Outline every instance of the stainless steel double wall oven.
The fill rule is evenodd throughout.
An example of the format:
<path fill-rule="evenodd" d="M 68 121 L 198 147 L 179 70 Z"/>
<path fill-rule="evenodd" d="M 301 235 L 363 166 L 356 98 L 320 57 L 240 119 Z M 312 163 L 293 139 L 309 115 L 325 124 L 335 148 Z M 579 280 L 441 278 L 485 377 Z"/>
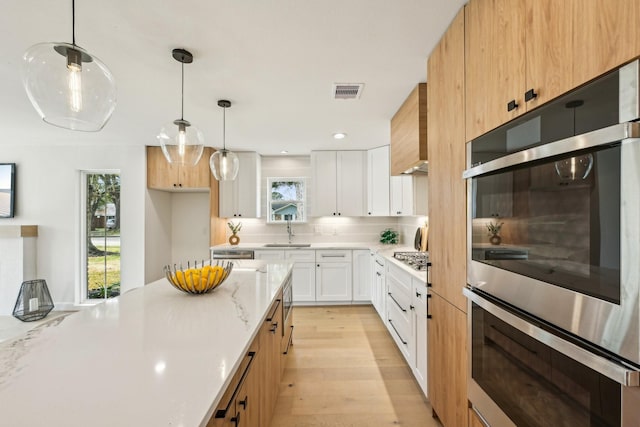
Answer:
<path fill-rule="evenodd" d="M 470 371 L 469 396 L 476 410 L 491 426 L 640 426 L 640 122 L 640 68 L 637 60 L 468 143 L 467 148 L 468 169 L 464 173 L 468 186 L 468 282 Z"/>

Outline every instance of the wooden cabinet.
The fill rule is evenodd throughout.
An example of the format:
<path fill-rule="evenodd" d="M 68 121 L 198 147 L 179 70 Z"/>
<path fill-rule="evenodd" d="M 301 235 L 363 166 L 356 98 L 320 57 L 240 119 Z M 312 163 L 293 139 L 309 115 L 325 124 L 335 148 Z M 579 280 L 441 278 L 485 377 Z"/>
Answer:
<path fill-rule="evenodd" d="M 312 151 L 311 156 L 312 178 L 312 195 L 311 216 L 365 216 L 366 208 L 366 196 L 367 162 L 366 151 Z"/>
<path fill-rule="evenodd" d="M 353 250 L 352 255 L 353 263 L 353 292 L 352 299 L 356 302 L 371 302 L 371 258 L 369 250 Z"/>
<path fill-rule="evenodd" d="M 213 148 L 205 147 L 201 158 L 197 165 L 192 167 L 172 165 L 168 163 L 160 147 L 154 146 L 146 146 L 147 158 L 147 188 L 152 189 L 168 191 L 193 190 L 198 190 L 207 191 L 210 187 L 210 179 L 213 179 L 209 167 L 209 158 L 213 152 Z"/>
<path fill-rule="evenodd" d="M 427 161 L 427 83 L 419 83 L 413 90 L 391 120 L 391 175 L 399 175 L 406 171 Z"/>
<path fill-rule="evenodd" d="M 269 426 L 279 391 L 283 359 L 281 349 L 283 321 L 283 312 L 282 307 L 283 295 L 281 291 L 269 309 L 266 318 L 257 335 L 233 376 L 221 400 L 206 427 Z"/>
<path fill-rule="evenodd" d="M 239 171 L 235 180 L 231 181 L 223 181 L 219 183 L 219 216 L 227 218 L 234 217 L 260 218 L 260 193 L 261 163 L 259 154 L 254 152 L 238 152 L 239 164 Z"/>
<path fill-rule="evenodd" d="M 260 332 L 260 340 L 259 345 L 261 358 L 259 408 L 260 406 L 260 422 L 254 425 L 267 426 L 270 424 L 277 398 L 280 384 L 281 366 L 281 343 L 283 322 L 282 315 L 282 294 L 281 292 L 269 311 Z"/>
<path fill-rule="evenodd" d="M 468 426 L 471 427 L 487 427 L 482 421 L 476 412 L 471 408 L 468 409 L 469 416 L 468 414 L 469 419 L 468 422 L 469 420 Z"/>
<path fill-rule="evenodd" d="M 461 178 L 466 165 L 465 158 L 466 154 L 464 129 L 459 125 L 459 119 L 464 113 L 465 58 L 464 53 L 464 16 L 462 10 L 456 17 L 428 60 L 428 74 L 430 83 L 429 112 L 430 116 L 429 138 L 433 143 L 429 145 L 429 238 L 430 258 L 433 264 L 431 272 L 432 290 L 466 312 L 466 300 L 461 292 L 466 283 L 466 182 Z"/>
<path fill-rule="evenodd" d="M 467 426 L 467 350 L 466 345 L 467 329 L 466 314 L 458 309 L 436 293 L 431 293 L 428 304 L 429 313 L 432 317 L 428 319 L 428 347 L 429 351 L 428 366 L 428 386 L 429 398 L 434 411 L 442 423 L 446 427 Z"/>
<path fill-rule="evenodd" d="M 428 393 L 433 409 L 445 427 L 467 426 L 467 344 L 466 301 L 461 291 L 466 283 L 466 182 L 461 178 L 465 165 L 465 132 L 459 121 L 464 114 L 465 104 L 465 16 L 462 10 L 454 19 L 451 25 L 434 49 L 428 61 L 429 90 L 430 94 L 428 101 L 429 121 L 428 136 L 429 142 L 429 238 L 430 258 L 432 262 L 430 296 L 428 300 L 428 311 L 431 316 L 427 321 L 428 327 L 427 349 L 428 353 Z M 487 22 L 472 13 L 474 21 L 471 25 L 486 27 L 498 24 L 489 15 L 494 12 L 498 13 L 508 2 L 486 2 L 486 5 L 500 7 L 486 16 Z M 493 77 L 468 67 L 480 79 Z M 500 71 L 501 64 L 496 64 L 495 74 Z M 483 45 L 483 49 L 494 49 L 494 46 Z M 504 40 L 497 48 L 510 43 Z M 466 8 L 478 6 L 469 4 Z"/>
<path fill-rule="evenodd" d="M 367 189 L 367 202 L 368 206 L 367 213 L 368 216 L 389 216 L 390 200 L 390 176 L 389 153 L 389 146 L 383 146 L 374 149 L 368 150 L 368 157 L 367 172 L 368 176 Z"/>
<path fill-rule="evenodd" d="M 320 302 L 339 301 L 352 301 L 352 256 L 350 250 L 318 250 L 316 253 L 316 301 Z"/>
<path fill-rule="evenodd" d="M 577 85 L 572 69 L 572 58 L 575 52 L 572 36 L 574 32 L 576 0 L 471 0 L 466 8 L 466 68 L 474 72 L 467 73 L 466 90 L 467 141 L 472 139 L 566 92 Z"/>
<path fill-rule="evenodd" d="M 576 84 L 582 84 L 620 65 L 640 56 L 640 27 L 637 22 L 640 15 L 640 3 L 636 0 L 571 0 L 574 5 L 573 40 L 574 46 L 572 59 L 573 73 Z"/>

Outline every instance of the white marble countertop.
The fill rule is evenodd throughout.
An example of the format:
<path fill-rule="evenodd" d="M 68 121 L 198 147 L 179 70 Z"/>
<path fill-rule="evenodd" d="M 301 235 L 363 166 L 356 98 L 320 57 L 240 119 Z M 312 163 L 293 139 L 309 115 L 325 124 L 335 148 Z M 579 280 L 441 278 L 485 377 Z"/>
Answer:
<path fill-rule="evenodd" d="M 18 338 L 0 344 L 0 424 L 13 427 L 28 426 L 167 426 L 178 427 L 205 426 L 264 319 L 268 309 L 290 271 L 292 264 L 239 261 L 224 284 L 210 294 L 191 295 L 178 291 L 163 279 L 67 317 L 54 319 Z"/>

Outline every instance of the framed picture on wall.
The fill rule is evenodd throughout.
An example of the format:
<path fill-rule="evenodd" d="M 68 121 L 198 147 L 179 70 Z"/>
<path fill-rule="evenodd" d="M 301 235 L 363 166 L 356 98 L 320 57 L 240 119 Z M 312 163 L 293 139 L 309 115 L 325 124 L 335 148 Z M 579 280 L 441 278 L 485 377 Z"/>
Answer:
<path fill-rule="evenodd" d="M 10 218 L 14 217 L 15 195 L 15 171 L 16 167 L 15 163 L 0 163 L 0 218 Z"/>

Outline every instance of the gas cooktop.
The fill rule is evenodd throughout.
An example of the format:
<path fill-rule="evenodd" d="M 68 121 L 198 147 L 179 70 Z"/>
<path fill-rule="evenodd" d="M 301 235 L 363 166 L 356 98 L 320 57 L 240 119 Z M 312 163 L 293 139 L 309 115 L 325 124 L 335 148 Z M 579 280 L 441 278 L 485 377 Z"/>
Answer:
<path fill-rule="evenodd" d="M 420 271 L 427 271 L 431 264 L 429 260 L 428 254 L 424 252 L 394 252 L 394 258 L 400 261 L 414 269 Z"/>

